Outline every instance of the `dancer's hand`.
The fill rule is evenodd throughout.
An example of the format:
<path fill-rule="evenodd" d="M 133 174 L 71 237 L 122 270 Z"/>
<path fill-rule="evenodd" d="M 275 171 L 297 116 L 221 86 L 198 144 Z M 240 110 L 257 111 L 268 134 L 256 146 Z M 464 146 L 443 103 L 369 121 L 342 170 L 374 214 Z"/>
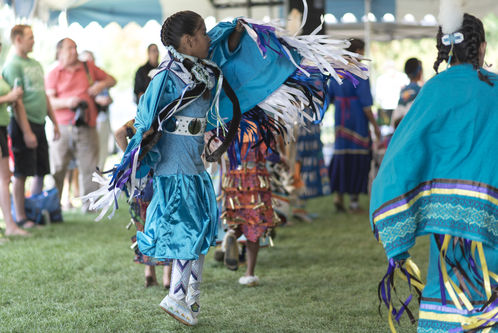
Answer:
<path fill-rule="evenodd" d="M 239 32 L 243 32 L 244 30 L 245 29 L 243 24 L 241 20 L 239 20 L 241 19 L 237 20 L 237 25 L 236 23 L 235 31 Z"/>
<path fill-rule="evenodd" d="M 237 20 L 237 22 L 236 26 L 234 30 L 230 35 L 228 41 L 229 51 L 232 52 L 238 47 L 239 43 L 245 29 L 243 25 L 241 20 Z"/>
<path fill-rule="evenodd" d="M 145 132 L 144 133 L 142 139 L 144 139 L 148 137 L 149 136 L 154 133 L 154 129 L 152 128 L 151 128 Z"/>

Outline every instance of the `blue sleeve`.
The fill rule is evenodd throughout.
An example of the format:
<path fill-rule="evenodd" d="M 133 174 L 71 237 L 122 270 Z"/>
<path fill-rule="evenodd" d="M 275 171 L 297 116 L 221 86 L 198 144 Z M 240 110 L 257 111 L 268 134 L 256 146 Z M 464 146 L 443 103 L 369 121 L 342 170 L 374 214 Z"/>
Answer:
<path fill-rule="evenodd" d="M 175 98 L 177 90 L 173 80 L 169 75 L 169 71 L 165 70 L 154 77 L 147 89 L 140 99 L 134 125 L 137 131 L 130 141 L 124 154 L 124 156 L 140 145 L 144 134 L 151 126 L 157 114 L 164 106 Z M 157 157 L 154 152 L 150 151 L 142 162 L 141 170 L 137 170 L 137 179 L 146 176 L 151 166 L 155 164 Z"/>
<path fill-rule="evenodd" d="M 355 90 L 357 96 L 362 107 L 368 107 L 373 105 L 373 100 L 370 88 L 370 84 L 369 79 L 365 80 L 364 80 L 360 78 L 359 83 Z"/>
<path fill-rule="evenodd" d="M 210 57 L 220 68 L 234 55 L 240 50 L 242 43 L 239 43 L 236 49 L 232 53 L 228 47 L 228 40 L 230 35 L 233 31 L 236 25 L 237 19 L 233 19 L 235 20 L 231 22 L 221 22 L 209 31 L 208 34 L 211 39 L 210 52 Z"/>

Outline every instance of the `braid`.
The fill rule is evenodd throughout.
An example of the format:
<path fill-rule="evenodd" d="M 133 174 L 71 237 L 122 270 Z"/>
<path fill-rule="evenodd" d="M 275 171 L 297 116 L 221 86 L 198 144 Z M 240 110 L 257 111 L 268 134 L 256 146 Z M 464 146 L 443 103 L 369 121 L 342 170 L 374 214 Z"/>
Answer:
<path fill-rule="evenodd" d="M 171 22 L 171 16 L 165 20 L 165 21 L 162 26 L 160 35 L 161 39 L 161 41 L 165 46 L 171 44 L 171 42 L 168 37 L 167 35 L 168 27 Z"/>
<path fill-rule="evenodd" d="M 457 62 L 471 64 L 478 73 L 478 76 L 480 80 L 489 84 L 489 85 L 493 85 L 489 78 L 480 71 L 479 56 L 479 49 L 482 43 L 485 42 L 485 35 L 483 25 L 480 20 L 473 16 L 465 13 L 464 16 L 462 27 L 459 31 L 464 35 L 464 39 L 461 43 L 453 45 L 453 56 L 451 61 L 451 65 Z M 442 42 L 443 33 L 441 27 L 439 27 L 437 38 L 438 57 L 434 64 L 434 68 L 437 74 L 438 72 L 438 67 L 443 60 L 448 61 L 451 45 L 446 46 Z"/>
<path fill-rule="evenodd" d="M 437 43 L 436 47 L 437 47 L 438 51 L 438 55 L 433 67 L 436 73 L 438 73 L 438 69 L 440 64 L 444 61 L 448 61 L 450 48 L 449 46 L 445 46 L 442 42 L 442 35 L 443 37 L 442 29 L 443 28 L 439 27 L 436 39 Z"/>
<path fill-rule="evenodd" d="M 461 46 L 455 47 L 454 53 L 457 58 L 462 62 L 467 62 L 473 65 L 473 67 L 475 70 L 479 69 L 479 47 L 482 42 L 484 42 L 484 34 L 480 35 L 479 27 L 476 21 L 471 19 L 473 18 L 469 15 L 464 13 L 464 18 L 461 30 L 464 35 L 465 39 Z"/>
<path fill-rule="evenodd" d="M 478 71 L 478 76 L 481 81 L 485 82 L 491 86 L 494 86 L 494 84 L 487 75 L 484 75 L 480 70 L 479 68 Z"/>
<path fill-rule="evenodd" d="M 171 31 L 171 26 L 179 17 L 180 12 L 177 12 L 166 19 L 162 26 L 161 31 L 161 41 L 165 46 L 170 45 L 171 45 L 176 48 L 180 45 L 174 45 L 178 43 L 176 43 L 175 36 L 172 36 Z"/>

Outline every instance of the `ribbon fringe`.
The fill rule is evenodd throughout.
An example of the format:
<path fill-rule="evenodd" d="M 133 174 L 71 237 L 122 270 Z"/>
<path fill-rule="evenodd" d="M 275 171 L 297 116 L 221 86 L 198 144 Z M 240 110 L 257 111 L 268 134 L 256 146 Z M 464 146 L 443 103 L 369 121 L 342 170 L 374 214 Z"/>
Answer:
<path fill-rule="evenodd" d="M 339 73 L 345 71 L 354 74 L 364 79 L 368 78 L 368 70 L 361 64 L 360 60 L 367 59 L 362 56 L 345 50 L 351 43 L 346 40 L 335 40 L 325 35 L 317 35 L 316 32 L 319 31 L 320 26 L 310 35 L 297 36 L 291 35 L 284 29 L 279 26 L 274 22 L 266 23 L 248 18 L 242 18 L 241 20 L 248 34 L 254 40 L 264 58 L 269 49 L 280 54 L 288 58 L 300 72 L 309 77 L 310 73 L 303 66 L 312 66 L 317 69 L 324 75 L 328 77 L 332 77 L 340 83 L 342 82 L 342 75 Z M 291 50 L 298 53 L 302 58 L 300 64 L 297 63 L 292 55 Z"/>
<path fill-rule="evenodd" d="M 413 290 L 416 292 L 418 301 L 420 304 L 421 293 L 424 287 L 423 283 L 421 282 L 419 269 L 411 259 L 401 260 L 397 261 L 391 258 L 389 261 L 388 271 L 384 276 L 378 286 L 379 310 L 379 315 L 382 303 L 388 308 L 388 321 L 391 332 L 395 333 L 396 331 L 394 324 L 393 319 L 398 322 L 405 311 L 413 325 L 417 321 L 408 306 L 413 298 Z M 395 285 L 395 276 L 399 276 L 408 283 L 410 295 L 403 301 L 398 297 Z M 398 310 L 393 300 L 394 294 L 401 305 Z"/>
<path fill-rule="evenodd" d="M 445 291 L 447 292 L 456 308 L 466 314 L 465 321 L 460 323 L 462 328 L 451 330 L 451 333 L 470 331 L 477 331 L 481 330 L 485 333 L 489 332 L 491 328 L 498 325 L 498 275 L 488 269 L 483 247 L 482 242 L 471 241 L 449 235 L 435 235 L 437 244 L 440 251 L 439 263 L 440 285 L 443 306 L 447 305 Z M 459 245 L 469 269 L 472 273 L 472 277 L 468 276 L 463 268 L 446 255 L 451 242 L 453 239 L 453 248 Z M 477 289 L 475 285 L 484 290 L 487 302 L 482 307 L 474 307 L 471 302 L 472 297 L 469 290 L 468 285 L 473 289 Z M 448 276 L 447 269 L 447 263 L 454 272 L 459 282 L 459 286 Z M 476 248 L 479 260 L 476 259 Z M 478 268 L 478 262 L 480 263 L 481 269 Z M 496 283 L 491 283 L 493 278 Z"/>

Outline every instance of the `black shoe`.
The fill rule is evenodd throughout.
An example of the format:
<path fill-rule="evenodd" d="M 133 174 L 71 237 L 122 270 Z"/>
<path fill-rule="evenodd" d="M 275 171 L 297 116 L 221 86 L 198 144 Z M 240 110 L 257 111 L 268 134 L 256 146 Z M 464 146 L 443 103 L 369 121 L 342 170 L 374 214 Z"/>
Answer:
<path fill-rule="evenodd" d="M 335 201 L 337 202 L 334 202 L 334 207 L 335 205 L 336 210 L 338 213 L 342 213 L 346 212 L 346 210 L 343 204 L 344 203 L 339 202 Z"/>
<path fill-rule="evenodd" d="M 238 256 L 239 258 L 237 239 L 234 232 L 232 230 L 227 232 L 225 236 L 225 250 L 224 263 L 227 268 L 231 270 L 236 271 L 238 268 Z"/>

